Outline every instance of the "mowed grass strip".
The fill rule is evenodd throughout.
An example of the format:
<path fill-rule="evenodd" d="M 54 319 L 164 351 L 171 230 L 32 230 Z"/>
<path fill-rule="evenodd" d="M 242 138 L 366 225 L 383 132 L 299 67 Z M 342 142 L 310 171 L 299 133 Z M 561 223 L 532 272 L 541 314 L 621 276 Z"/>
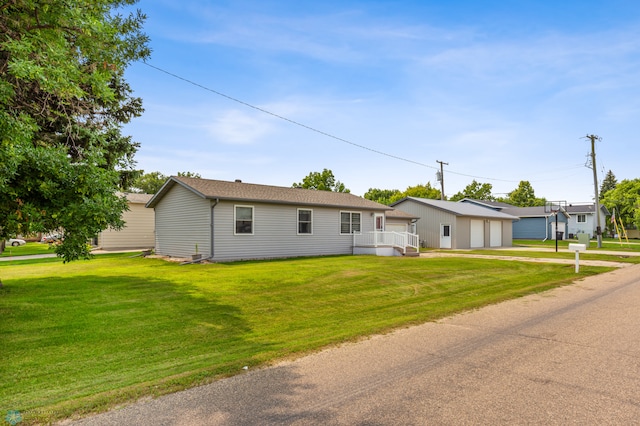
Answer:
<path fill-rule="evenodd" d="M 34 242 L 29 242 L 24 245 L 20 246 L 13 246 L 7 245 L 2 253 L 0 253 L 0 258 L 10 258 L 30 255 L 51 254 L 55 254 L 53 247 L 46 243 Z"/>
<path fill-rule="evenodd" d="M 0 330 L 2 353 L 0 392 L 0 411 L 21 410 L 25 422 L 48 421 L 100 410 L 144 396 L 168 393 L 242 371 L 242 367 L 264 365 L 269 362 L 403 326 L 435 320 L 454 313 L 555 287 L 611 268 L 582 267 L 577 275 L 572 265 L 538 264 L 500 260 L 456 258 L 388 258 L 369 256 L 346 256 L 182 266 L 157 259 L 132 258 L 127 255 L 111 255 L 66 264 L 50 259 L 35 263 L 0 264 L 0 277 L 5 285 L 0 291 Z"/>

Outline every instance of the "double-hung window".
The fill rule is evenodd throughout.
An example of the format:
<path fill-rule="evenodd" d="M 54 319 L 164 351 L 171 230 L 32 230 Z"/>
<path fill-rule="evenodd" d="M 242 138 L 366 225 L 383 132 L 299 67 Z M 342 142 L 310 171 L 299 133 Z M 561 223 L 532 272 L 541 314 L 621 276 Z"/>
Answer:
<path fill-rule="evenodd" d="M 300 208 L 297 210 L 298 218 L 298 234 L 312 234 L 312 225 L 313 213 L 311 209 L 304 209 Z"/>
<path fill-rule="evenodd" d="M 234 234 L 239 235 L 252 235 L 254 231 L 253 225 L 254 219 L 254 210 L 253 206 L 248 206 L 236 205 L 234 210 L 235 228 Z"/>
<path fill-rule="evenodd" d="M 578 214 L 577 217 L 577 222 L 580 223 L 586 223 L 586 215 L 584 214 Z"/>
<path fill-rule="evenodd" d="M 359 233 L 361 230 L 361 213 L 357 212 L 344 212 L 340 212 L 341 223 L 340 226 L 340 234 L 346 234 Z"/>

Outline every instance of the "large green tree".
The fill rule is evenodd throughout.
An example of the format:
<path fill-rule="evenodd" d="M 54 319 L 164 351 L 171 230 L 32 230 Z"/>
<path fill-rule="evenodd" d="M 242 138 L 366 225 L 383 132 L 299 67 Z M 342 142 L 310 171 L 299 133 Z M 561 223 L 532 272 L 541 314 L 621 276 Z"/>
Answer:
<path fill-rule="evenodd" d="M 459 201 L 465 198 L 470 198 L 478 200 L 491 201 L 495 200 L 492 194 L 492 185 L 489 183 L 479 183 L 474 179 L 471 184 L 466 186 L 463 191 L 457 193 L 450 198 L 450 201 Z"/>
<path fill-rule="evenodd" d="M 396 189 L 389 190 L 370 188 L 364 196 L 364 198 L 384 204 L 388 205 L 407 197 L 411 197 L 433 199 L 441 199 L 441 192 L 432 186 L 430 182 L 425 183 L 427 184 L 419 184 L 415 186 L 409 186 L 403 192 Z"/>
<path fill-rule="evenodd" d="M 126 190 L 129 192 L 138 193 L 155 194 L 164 184 L 169 177 L 158 171 L 147 173 L 141 170 L 138 177 L 134 179 L 130 186 Z M 200 174 L 192 172 L 178 172 L 176 176 L 182 177 L 197 178 L 201 178 Z"/>
<path fill-rule="evenodd" d="M 538 198 L 535 196 L 535 192 L 532 186 L 529 181 L 520 181 L 518 187 L 509 193 L 508 194 L 508 198 L 504 201 L 515 206 L 522 207 L 528 207 L 541 206 L 545 205 L 546 200 L 543 198 Z"/>
<path fill-rule="evenodd" d="M 117 190 L 128 186 L 136 174 L 133 157 L 139 145 L 120 133 L 122 125 L 142 113 L 141 100 L 132 96 L 130 87 L 123 78 L 125 69 L 131 62 L 147 58 L 150 53 L 142 27 L 145 17 L 139 11 L 122 15 L 123 7 L 134 4 L 137 0 L 46 0 L 8 0 L 0 3 L 0 239 L 27 233 L 62 230 L 66 239 L 55 251 L 66 261 L 88 257 L 90 253 L 86 242 L 100 231 L 109 227 L 118 228 L 123 225 L 121 215 L 126 206 L 125 200 L 117 195 Z"/>
<path fill-rule="evenodd" d="M 154 171 L 156 172 L 144 173 L 144 172 L 136 179 L 132 182 L 131 187 L 127 189 L 131 192 L 151 194 L 155 194 L 162 186 L 169 177 L 158 171 Z"/>
<path fill-rule="evenodd" d="M 332 171 L 326 168 L 321 172 L 312 172 L 304 178 L 302 182 L 293 184 L 292 187 L 297 188 L 303 188 L 308 189 L 330 191 L 348 193 L 351 191 L 346 188 L 344 184 L 337 180 L 336 180 Z"/>
<path fill-rule="evenodd" d="M 640 230 L 640 179 L 636 178 L 631 180 L 626 179 L 617 184 L 615 189 L 606 192 L 601 202 L 606 206 L 609 211 L 613 213 L 614 209 L 617 218 L 621 219 L 623 224 L 627 228 L 633 227 Z"/>
<path fill-rule="evenodd" d="M 617 180 L 613 172 L 610 169 L 605 176 L 602 182 L 600 189 L 599 198 L 602 199 L 606 193 L 616 188 L 617 184 Z"/>
<path fill-rule="evenodd" d="M 405 191 L 398 195 L 396 201 L 405 197 L 411 197 L 431 199 L 441 199 L 441 191 L 438 189 L 433 187 L 429 181 L 425 184 L 419 184 L 415 186 L 409 186 Z"/>
<path fill-rule="evenodd" d="M 381 204 L 390 205 L 394 201 L 399 199 L 398 195 L 402 193 L 396 189 L 389 190 L 373 188 L 371 188 L 364 194 L 364 198 L 373 201 L 377 202 Z"/>

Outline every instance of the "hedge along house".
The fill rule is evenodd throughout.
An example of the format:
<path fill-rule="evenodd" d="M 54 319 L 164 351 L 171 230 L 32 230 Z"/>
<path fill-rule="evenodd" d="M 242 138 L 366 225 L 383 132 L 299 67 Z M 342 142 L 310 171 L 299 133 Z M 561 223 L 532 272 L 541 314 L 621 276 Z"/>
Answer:
<path fill-rule="evenodd" d="M 422 247 L 461 249 L 493 247 L 507 247 L 512 246 L 512 224 L 519 218 L 492 209 L 472 204 L 411 197 L 407 197 L 392 204 L 396 208 L 419 218 L 417 225 L 417 233 L 421 238 Z"/>
<path fill-rule="evenodd" d="M 213 261 L 225 261 L 359 253 L 354 247 L 378 246 L 380 236 L 384 236 L 387 213 L 393 212 L 392 208 L 351 194 L 244 183 L 238 180 L 234 182 L 171 176 L 147 204 L 155 213 L 155 250 L 157 254 L 175 257 L 188 257 L 196 254 Z M 408 227 L 412 219 L 408 214 L 403 218 L 395 217 L 391 220 L 394 224 L 403 223 Z M 376 238 L 360 243 L 355 239 L 375 234 Z"/>
<path fill-rule="evenodd" d="M 154 222 L 154 213 L 144 206 L 149 202 L 153 195 L 149 194 L 125 193 L 123 195 L 127 198 L 128 210 L 123 212 L 122 217 L 126 225 L 120 230 L 107 229 L 99 233 L 96 240 L 96 246 L 102 249 L 107 250 L 144 249 L 153 249 L 155 243 Z"/>

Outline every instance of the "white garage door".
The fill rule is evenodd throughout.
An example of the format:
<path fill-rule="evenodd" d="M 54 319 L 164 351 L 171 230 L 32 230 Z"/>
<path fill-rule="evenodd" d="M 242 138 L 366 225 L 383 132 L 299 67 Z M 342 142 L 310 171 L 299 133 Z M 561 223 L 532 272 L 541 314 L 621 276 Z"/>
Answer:
<path fill-rule="evenodd" d="M 490 221 L 490 247 L 502 247 L 502 221 Z"/>
<path fill-rule="evenodd" d="M 470 220 L 470 248 L 480 248 L 484 247 L 484 220 Z"/>
<path fill-rule="evenodd" d="M 406 232 L 407 228 L 408 227 L 404 224 L 393 224 L 387 223 L 386 226 L 386 231 L 393 232 Z"/>

